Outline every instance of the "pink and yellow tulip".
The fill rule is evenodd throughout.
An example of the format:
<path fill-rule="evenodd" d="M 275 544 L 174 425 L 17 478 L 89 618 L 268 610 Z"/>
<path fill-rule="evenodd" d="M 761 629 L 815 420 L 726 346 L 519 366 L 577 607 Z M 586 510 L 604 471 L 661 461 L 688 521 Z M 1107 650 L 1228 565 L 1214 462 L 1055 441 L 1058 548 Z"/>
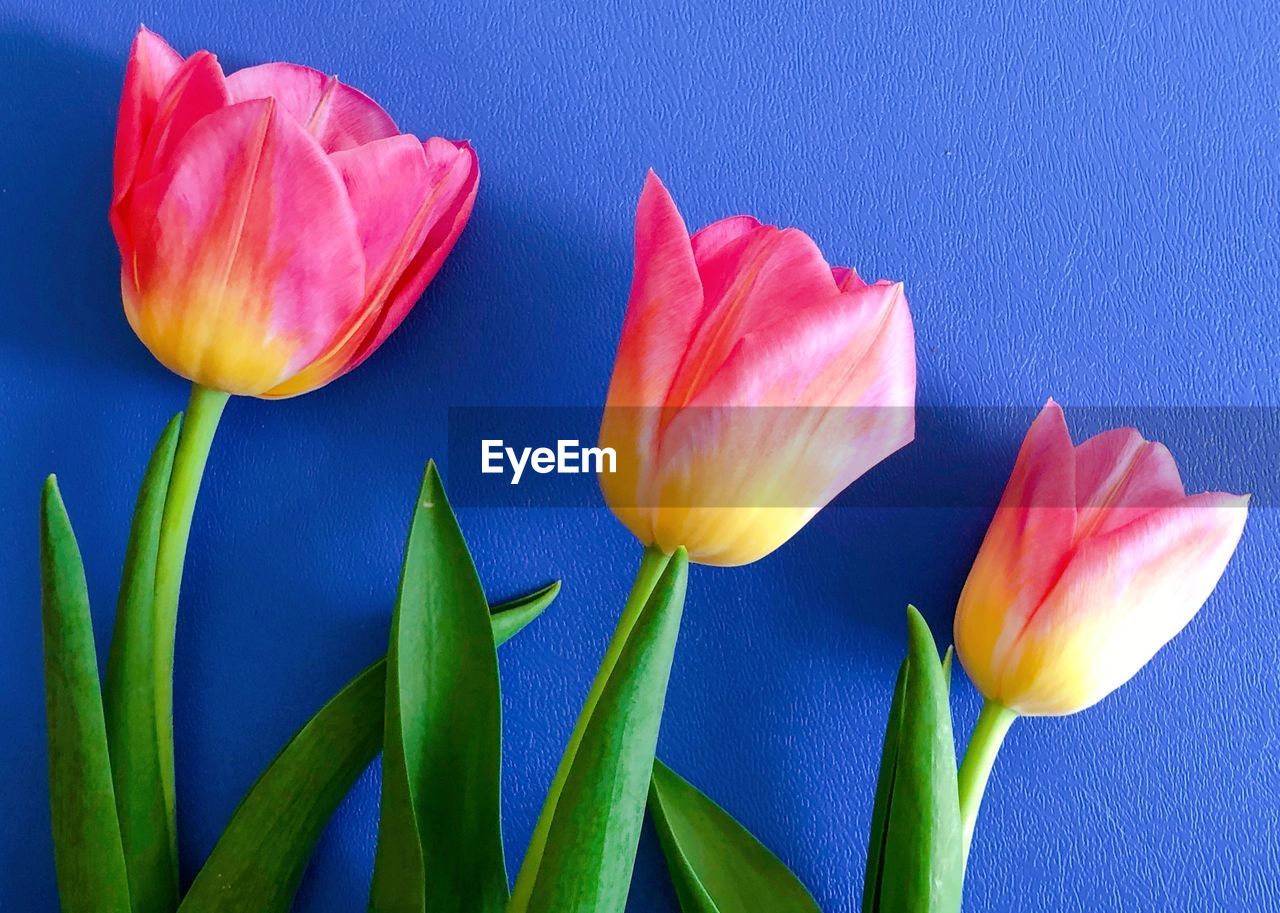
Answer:
<path fill-rule="evenodd" d="M 1028 431 L 1006 489 L 961 596 L 955 620 L 955 646 L 967 673 L 987 699 L 1022 715 L 1063 715 L 1089 707 L 1126 682 L 1193 618 L 1213 590 L 1241 538 L 1249 496 L 1216 492 L 1186 495 L 1171 452 L 1130 428 L 1113 429 L 1073 446 L 1061 408 L 1050 400 Z"/>
<path fill-rule="evenodd" d="M 122 287 L 126 315 L 141 340 L 165 366 L 198 384 L 224 392 L 274 398 L 298 395 L 323 385 L 359 365 L 400 324 L 446 257 L 470 215 L 478 184 L 477 158 L 467 143 L 402 135 L 388 114 L 365 95 L 316 70 L 283 62 L 251 67 L 225 76 L 214 55 L 202 50 L 184 59 L 157 35 L 142 28 L 128 61 L 116 143 L 111 221 L 122 258 Z"/>
<path fill-rule="evenodd" d="M 851 268 L 830 267 L 813 241 L 800 230 L 775 228 L 746 215 L 720 220 L 691 236 L 664 185 L 650 173 L 638 205 L 634 278 L 601 431 L 601 444 L 618 452 L 617 471 L 599 476 L 606 499 L 617 517 L 645 544 L 670 552 L 683 545 L 694 562 L 737 566 L 760 559 L 788 540 L 826 503 L 874 465 L 912 440 L 914 433 L 915 365 L 913 325 L 901 283 L 864 283 Z"/>

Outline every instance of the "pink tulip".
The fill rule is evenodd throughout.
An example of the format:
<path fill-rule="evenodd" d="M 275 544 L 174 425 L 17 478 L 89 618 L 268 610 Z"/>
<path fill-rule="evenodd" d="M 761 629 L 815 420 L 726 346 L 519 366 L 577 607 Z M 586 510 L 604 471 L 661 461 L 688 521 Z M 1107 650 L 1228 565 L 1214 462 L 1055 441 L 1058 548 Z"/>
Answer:
<path fill-rule="evenodd" d="M 478 164 L 467 143 L 402 135 L 388 115 L 365 95 L 317 71 L 284 62 L 251 67 L 225 77 L 214 55 L 201 50 L 185 60 L 155 34 L 141 28 L 128 61 L 117 135 L 111 220 L 122 258 L 122 287 L 126 314 L 136 333 L 162 364 L 198 384 L 230 393 L 283 398 L 312 390 L 351 370 L 373 352 L 401 322 L 445 259 L 469 217 L 477 190 Z"/>
<path fill-rule="evenodd" d="M 1173 457 L 1162 444 L 1147 441 L 1133 428 L 1112 429 L 1073 447 L 1061 408 L 1050 400 L 1029 430 L 1006 489 L 961 596 L 955 620 L 955 641 L 958 654 L 971 678 L 985 697 L 1021 715 L 1069 714 L 1092 705 L 1128 680 L 1192 619 L 1214 589 L 1238 543 L 1246 520 L 1248 496 L 1216 492 L 1186 496 Z"/>
<path fill-rule="evenodd" d="M 684 545 L 692 561 L 734 566 L 757 560 L 780 546 L 847 485 L 914 438 L 915 360 L 912 322 L 900 282 L 864 283 L 852 269 L 830 267 L 813 241 L 800 230 L 775 228 L 746 215 L 722 220 L 690 236 L 671 197 L 656 176 L 649 174 L 637 211 L 635 273 L 601 432 L 601 444 L 617 450 L 617 471 L 599 476 L 607 501 L 620 520 L 643 542 L 669 552 Z"/>

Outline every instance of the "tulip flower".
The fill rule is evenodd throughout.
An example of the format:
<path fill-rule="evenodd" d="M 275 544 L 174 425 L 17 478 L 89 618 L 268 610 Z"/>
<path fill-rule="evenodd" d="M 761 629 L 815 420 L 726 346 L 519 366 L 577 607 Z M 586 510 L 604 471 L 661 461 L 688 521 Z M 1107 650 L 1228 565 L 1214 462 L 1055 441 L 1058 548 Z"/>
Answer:
<path fill-rule="evenodd" d="M 467 221 L 478 189 L 477 157 L 467 143 L 402 134 L 388 114 L 364 94 L 318 71 L 284 62 L 255 66 L 225 76 L 214 55 L 202 50 L 184 59 L 159 36 L 141 28 L 127 64 L 117 132 L 110 220 L 122 258 L 121 282 L 125 313 L 136 334 L 161 363 L 194 383 L 189 407 L 167 456 L 157 449 L 156 492 L 145 491 L 143 501 L 164 507 L 154 545 L 154 576 L 133 581 L 136 596 L 122 602 L 109 668 L 106 714 L 112 758 L 120 760 L 115 790 L 136 913 L 167 913 L 176 905 L 178 885 L 172 744 L 172 657 L 182 571 L 194 507 L 212 439 L 229 394 L 281 399 L 314 390 L 358 366 L 397 328 L 440 267 Z M 142 518 L 134 525 L 144 544 L 151 530 Z"/>
<path fill-rule="evenodd" d="M 360 364 L 399 325 L 441 265 L 468 219 L 477 189 L 477 158 L 467 143 L 402 135 L 388 114 L 365 95 L 316 70 L 287 63 L 256 65 L 225 77 L 214 55 L 202 50 L 184 60 L 158 36 L 142 28 L 137 35 L 127 69 L 117 135 L 111 220 L 122 258 L 122 287 L 126 314 L 137 335 L 165 366 L 200 385 L 229 393 L 276 398 L 301 394 L 323 385 Z"/>
<path fill-rule="evenodd" d="M 986 701 L 961 770 L 960 786 L 968 840 L 996 751 L 1016 716 L 1072 714 L 1096 703 L 1130 679 L 1195 616 L 1213 590 L 1241 538 L 1249 496 L 1216 492 L 1186 495 L 1171 452 L 1131 428 L 1113 429 L 1073 446 L 1061 408 L 1050 399 L 1028 431 L 1007 486 L 959 600 L 954 630 L 957 655 Z"/>
<path fill-rule="evenodd" d="M 635 272 L 600 436 L 601 449 L 612 448 L 617 459 L 598 475 L 609 507 L 645 546 L 636 579 L 569 741 L 512 892 L 509 913 L 553 913 L 570 908 L 612 913 L 624 911 L 654 762 L 654 749 L 683 607 L 687 561 L 733 566 L 754 561 L 779 547 L 846 485 L 914 437 L 915 368 L 912 324 L 900 283 L 864 284 L 851 269 L 829 267 L 812 240 L 796 229 L 780 230 L 745 215 L 720 221 L 690 237 L 672 199 L 656 176 L 649 173 L 637 211 Z M 602 807 L 582 807 L 581 797 L 609 797 Z"/>
<path fill-rule="evenodd" d="M 725 566 L 751 563 L 778 548 L 845 487 L 914 437 L 915 364 L 913 326 L 901 283 L 862 281 L 853 269 L 829 266 L 812 240 L 800 230 L 775 228 L 746 215 L 721 220 L 690 236 L 671 196 L 651 172 L 637 210 L 635 273 L 601 431 L 601 444 L 618 452 L 617 471 L 599 476 L 606 499 L 619 520 L 644 543 L 668 553 L 683 545 L 692 561 Z"/>

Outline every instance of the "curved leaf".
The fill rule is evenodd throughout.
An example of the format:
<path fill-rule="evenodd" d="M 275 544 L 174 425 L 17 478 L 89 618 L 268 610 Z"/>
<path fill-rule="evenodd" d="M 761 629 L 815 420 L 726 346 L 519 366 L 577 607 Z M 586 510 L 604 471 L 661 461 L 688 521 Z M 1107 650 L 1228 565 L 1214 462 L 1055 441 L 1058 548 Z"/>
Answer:
<path fill-rule="evenodd" d="M 553 582 L 524 596 L 518 597 L 490 608 L 493 641 L 499 647 L 513 637 L 521 630 L 540 615 L 556 599 L 562 585 L 558 580 Z"/>
<path fill-rule="evenodd" d="M 176 906 L 178 895 L 176 844 L 169 827 L 175 816 L 162 785 L 161 762 L 164 752 L 157 744 L 156 703 L 145 698 L 152 687 L 156 633 L 154 606 L 156 561 L 162 520 L 182 418 L 181 412 L 170 420 L 156 445 L 145 472 L 133 514 L 103 691 L 104 710 L 122 842 L 128 869 L 134 913 L 167 913 Z"/>
<path fill-rule="evenodd" d="M 863 909 L 875 913 L 956 913 L 960 908 L 963 875 L 962 832 L 946 670 L 925 620 L 914 607 L 908 607 L 908 653 L 891 713 L 879 783 Z"/>
<path fill-rule="evenodd" d="M 659 761 L 655 761 L 649 795 L 650 809 L 683 913 L 822 913 L 815 901 L 793 873 L 773 854 L 718 805 Z"/>
<path fill-rule="evenodd" d="M 644 548 L 640 566 L 612 637 L 572 730 L 524 855 L 508 908 L 508 913 L 522 913 L 527 909 L 534 884 L 537 879 L 550 828 L 555 819 L 557 807 L 586 730 L 636 622 L 672 557 L 654 546 Z"/>
<path fill-rule="evenodd" d="M 81 556 L 55 478 L 50 476 L 44 486 L 41 508 L 42 617 L 48 730 L 51 815 L 58 887 L 62 913 L 130 913 L 130 895 L 114 795 L 86 581 Z"/>
<path fill-rule="evenodd" d="M 379 660 L 353 679 L 303 726 L 261 775 L 239 805 L 180 906 L 181 913 L 289 913 L 304 871 L 326 824 L 363 771 L 372 763 L 382 746 L 385 700 L 386 660 Z M 533 593 L 493 607 L 491 622 L 495 642 L 499 647 L 540 614 L 556 598 L 561 584 L 555 582 Z"/>
<path fill-rule="evenodd" d="M 388 649 L 382 796 L 376 856 L 369 909 L 378 913 L 484 913 L 500 911 L 509 897 L 501 830 L 501 699 L 496 652 L 483 588 L 433 461 L 427 467 L 409 535 Z"/>
<path fill-rule="evenodd" d="M 683 607 L 687 576 L 687 554 L 679 548 L 667 563 L 645 604 L 629 630 L 594 704 L 583 710 L 588 716 L 554 805 L 544 806 L 543 815 L 550 815 L 544 846 L 531 877 L 527 903 L 513 902 L 511 910 L 532 913 L 620 913 L 625 908 L 654 760 L 654 754 Z"/>
<path fill-rule="evenodd" d="M 908 671 L 908 661 L 904 660 L 899 669 L 892 700 L 884 740 L 873 808 L 862 904 L 863 913 L 875 913 L 879 908 L 884 872 L 884 856 L 888 833 L 888 820 L 890 804 L 895 782 L 902 722 L 904 696 Z"/>

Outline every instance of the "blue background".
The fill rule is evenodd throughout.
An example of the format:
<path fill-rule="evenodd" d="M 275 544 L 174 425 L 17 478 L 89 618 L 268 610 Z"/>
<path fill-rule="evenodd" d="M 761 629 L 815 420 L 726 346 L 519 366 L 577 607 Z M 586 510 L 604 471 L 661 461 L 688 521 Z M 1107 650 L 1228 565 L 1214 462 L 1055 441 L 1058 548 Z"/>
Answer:
<path fill-rule="evenodd" d="M 382 650 L 403 535 L 424 459 L 445 453 L 449 405 L 593 405 L 603 399 L 629 284 L 633 206 L 648 166 L 662 174 L 693 227 L 738 211 L 809 230 L 833 261 L 906 282 L 917 325 L 922 403 L 1037 406 L 1050 393 L 1070 406 L 1179 404 L 1276 405 L 1280 219 L 1280 31 L 1268 3 L 1124 3 L 1103 14 L 1073 2 L 729 3 L 571 3 L 248 0 L 185 3 L 6 0 L 0 6 L 0 718 L 0 910 L 56 910 L 46 796 L 35 508 L 40 478 L 56 469 L 85 553 L 101 643 L 108 635 L 131 503 L 151 441 L 186 393 L 134 340 L 119 307 L 116 254 L 106 221 L 116 100 L 132 31 L 143 20 L 186 53 L 208 46 L 230 69 L 274 58 L 330 70 L 379 99 L 407 131 L 471 138 L 484 172 L 476 212 L 455 253 L 402 330 L 359 371 L 315 395 L 279 404 L 234 400 L 216 445 L 195 525 L 177 653 L 177 751 L 185 877 L 191 877 L 253 777 L 320 702 Z M 970 420 L 922 435 L 908 457 L 922 479 L 969 479 L 976 507 L 841 507 L 825 512 L 775 555 L 745 570 L 695 569 L 660 752 L 744 821 L 804 878 L 828 913 L 857 910 L 873 776 L 909 599 L 943 631 L 1024 429 L 974 411 Z M 1241 548 L 1203 614 L 1124 690 L 1079 717 L 1019 724 L 999 761 L 972 861 L 967 910 L 1280 910 L 1280 691 L 1276 655 L 1280 521 L 1265 505 L 1254 511 Z M 639 556 L 637 546 L 604 509 L 467 509 L 460 516 L 490 593 L 498 598 L 562 577 L 566 592 L 541 621 L 504 650 L 507 850 L 514 870 Z M 325 837 L 297 906 L 306 913 L 363 910 L 373 850 L 378 774 L 367 773 Z M 652 837 L 646 836 L 633 894 L 637 913 L 676 910 Z M 1242 454 L 1185 468 L 1192 490 L 1238 478 Z M 958 729 L 967 733 L 978 704 L 967 682 L 957 685 Z"/>

